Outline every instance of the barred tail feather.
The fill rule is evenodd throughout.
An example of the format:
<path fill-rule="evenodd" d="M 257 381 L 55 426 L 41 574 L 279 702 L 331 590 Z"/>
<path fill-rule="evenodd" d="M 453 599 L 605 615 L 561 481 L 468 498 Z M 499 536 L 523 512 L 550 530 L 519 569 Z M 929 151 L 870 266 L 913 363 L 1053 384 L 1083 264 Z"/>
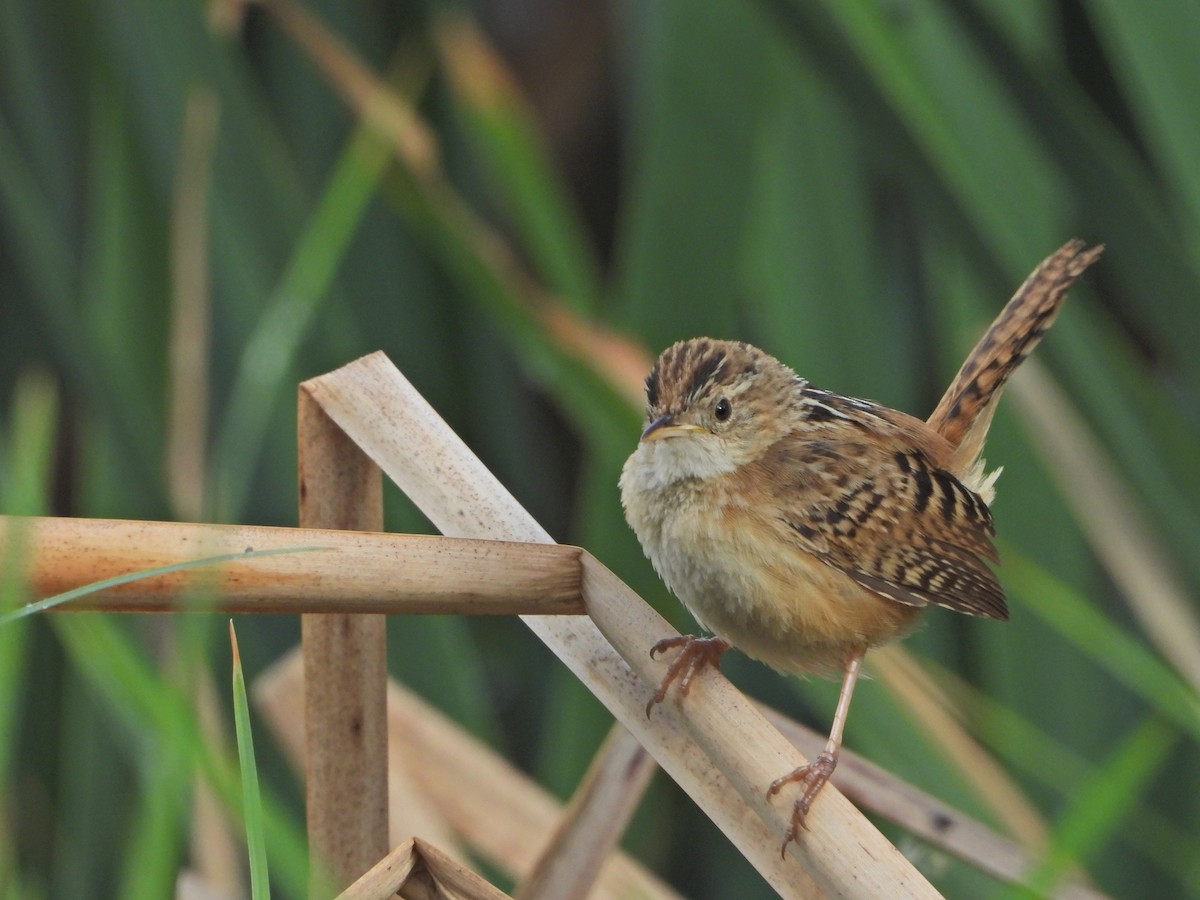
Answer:
<path fill-rule="evenodd" d="M 927 422 L 955 447 L 950 470 L 989 501 L 997 472 L 987 475 L 980 457 L 990 422 L 1002 390 L 1012 373 L 1033 350 L 1057 317 L 1069 289 L 1085 270 L 1103 254 L 1103 244 L 1088 249 L 1082 240 L 1072 240 L 1042 262 L 1025 281 L 972 351 Z"/>

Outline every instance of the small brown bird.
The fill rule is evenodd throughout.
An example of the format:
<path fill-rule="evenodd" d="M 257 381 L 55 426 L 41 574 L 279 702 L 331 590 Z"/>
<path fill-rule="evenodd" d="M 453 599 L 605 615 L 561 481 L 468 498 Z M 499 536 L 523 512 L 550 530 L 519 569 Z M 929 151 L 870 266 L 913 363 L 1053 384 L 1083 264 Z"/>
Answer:
<path fill-rule="evenodd" d="M 998 470 L 987 474 L 980 453 L 1002 387 L 1056 318 L 1068 288 L 1104 251 L 1073 240 L 1043 262 L 1025 282 L 969 356 L 928 422 L 873 403 L 817 389 L 775 358 L 746 343 L 695 338 L 665 349 L 646 379 L 647 419 L 639 444 L 624 466 L 619 484 L 626 517 L 659 575 L 713 637 L 675 637 L 656 643 L 650 654 L 679 649 L 647 712 L 664 699 L 673 681 L 685 696 L 694 673 L 733 646 L 778 669 L 798 673 L 843 674 L 840 697 L 826 748 L 815 760 L 773 782 L 768 796 L 794 780 L 803 784 L 783 847 L 796 838 L 811 804 L 836 767 L 847 710 L 865 652 L 909 632 L 928 605 L 1001 620 L 1009 618 L 1004 593 L 989 564 L 998 562 L 990 507 Z"/>

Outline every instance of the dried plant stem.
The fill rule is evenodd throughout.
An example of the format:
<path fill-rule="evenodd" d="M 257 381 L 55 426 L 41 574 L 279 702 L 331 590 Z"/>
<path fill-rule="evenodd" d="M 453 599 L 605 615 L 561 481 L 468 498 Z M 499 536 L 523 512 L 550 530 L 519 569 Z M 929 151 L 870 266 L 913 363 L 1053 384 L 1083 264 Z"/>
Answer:
<path fill-rule="evenodd" d="M 99 581 L 210 557 L 233 556 L 230 560 L 141 579 L 77 597 L 53 611 L 177 612 L 196 608 L 198 594 L 213 604 L 200 608 L 242 613 L 366 612 L 388 614 L 582 614 L 580 550 L 572 547 L 330 530 L 63 518 L 25 518 L 0 516 L 0 559 L 19 528 L 28 565 L 27 584 L 36 598 L 49 597 Z M 307 547 L 306 552 L 240 557 L 246 551 L 283 550 Z"/>
<path fill-rule="evenodd" d="M 213 157 L 216 145 L 219 105 L 214 90 L 194 86 L 188 93 L 180 144 L 180 157 L 176 173 L 171 224 L 171 269 L 172 283 L 169 346 L 169 421 L 166 452 L 167 481 L 174 516 L 189 519 L 202 518 L 204 508 L 207 432 L 211 303 L 209 273 L 212 262 L 209 256 L 210 211 L 208 206 Z"/>
<path fill-rule="evenodd" d="M 591 895 L 593 884 L 602 865 L 621 837 L 656 768 L 653 760 L 627 729 L 617 722 L 601 746 L 533 870 L 513 894 L 520 900 L 580 900 Z"/>
<path fill-rule="evenodd" d="M 833 783 L 857 804 L 896 824 L 930 844 L 1007 883 L 1022 884 L 1038 863 L 1037 857 L 1015 842 L 843 747 Z M 764 715 L 804 754 L 811 757 L 823 750 L 827 736 L 795 722 L 776 710 L 761 706 Z M 1076 881 L 1059 883 L 1051 895 L 1059 900 L 1102 900 L 1104 894 Z"/>
<path fill-rule="evenodd" d="M 393 679 L 388 688 L 389 782 L 407 782 L 410 786 L 401 793 L 392 790 L 391 833 L 394 844 L 411 834 L 426 837 L 455 857 L 455 843 L 450 830 L 482 858 L 514 879 L 528 878 L 538 862 L 539 850 L 547 845 L 563 817 L 563 806 L 546 790 L 432 706 Z M 253 700 L 297 770 L 304 772 L 304 730 L 295 713 L 303 688 L 303 661 L 299 652 L 290 652 L 259 677 L 253 688 Z M 678 895 L 618 849 L 606 858 L 590 896 L 594 900 L 616 900 L 632 896 L 668 900 Z"/>
<path fill-rule="evenodd" d="M 413 838 L 396 847 L 360 878 L 339 895 L 338 900 L 386 900 L 398 893 L 407 898 L 427 898 L 460 897 L 466 900 L 503 900 L 508 896 L 428 842 L 418 838 Z"/>
<path fill-rule="evenodd" d="M 414 839 L 411 838 L 390 851 L 386 856 L 338 895 L 337 900 L 367 900 L 395 896 L 420 863 L 418 856 L 414 853 Z"/>
<path fill-rule="evenodd" d="M 309 53 L 355 113 L 378 129 L 391 143 L 398 159 L 419 178 L 429 178 L 440 164 L 436 136 L 407 102 L 389 90 L 343 43 L 303 6 L 290 0 L 263 0 L 262 4 L 301 47 Z"/>
<path fill-rule="evenodd" d="M 329 879 L 339 886 L 351 883 L 388 853 L 387 821 L 386 618 L 376 615 L 309 614 L 302 617 L 302 639 L 306 678 L 305 686 L 308 835 L 312 862 L 310 895 L 329 896 Z M 298 414 L 300 521 L 301 526 L 378 531 L 382 528 L 382 486 L 378 469 L 316 405 L 304 390 L 300 390 Z"/>
<path fill-rule="evenodd" d="M 543 845 L 563 814 L 550 795 L 432 707 L 394 681 L 389 684 L 388 711 L 392 766 L 404 765 L 419 778 L 419 792 L 479 854 L 514 877 L 527 877 L 535 862 L 533 849 Z M 833 782 L 857 802 L 933 845 L 1004 881 L 1019 884 L 1035 863 L 1033 856 L 1012 841 L 844 748 Z M 283 658 L 259 678 L 253 689 L 254 700 L 299 770 L 303 770 L 303 730 L 294 714 L 303 688 L 303 663 L 298 651 Z M 607 860 L 592 897 L 669 896 L 670 892 L 617 851 Z M 826 736 L 794 722 L 775 710 L 763 708 L 764 715 L 806 755 L 813 756 L 824 747 Z M 440 816 L 398 828 L 393 821 L 393 840 L 410 833 L 431 836 L 439 847 L 449 847 L 444 821 Z M 1052 895 L 1063 900 L 1095 900 L 1102 895 L 1081 883 L 1062 883 Z M 392 816 L 405 813 L 393 800 Z M 392 782 L 405 773 L 390 771 Z"/>
<path fill-rule="evenodd" d="M 937 892 L 887 840 L 836 791 L 826 791 L 810 816 L 810 829 L 780 857 L 780 846 L 790 812 L 789 799 L 768 803 L 766 785 L 805 761 L 739 692 L 715 672 L 698 677 L 686 704 L 664 703 L 647 719 L 645 706 L 666 665 L 650 658 L 646 649 L 658 638 L 672 635 L 669 625 L 608 570 L 584 554 L 584 593 L 591 619 L 531 616 L 523 620 L 586 684 L 716 822 L 775 889 L 786 896 L 813 896 L 815 886 L 834 896 L 933 897 Z M 445 534 L 549 543 L 549 536 L 493 477 L 382 354 L 374 354 L 305 384 L 314 399 Z"/>

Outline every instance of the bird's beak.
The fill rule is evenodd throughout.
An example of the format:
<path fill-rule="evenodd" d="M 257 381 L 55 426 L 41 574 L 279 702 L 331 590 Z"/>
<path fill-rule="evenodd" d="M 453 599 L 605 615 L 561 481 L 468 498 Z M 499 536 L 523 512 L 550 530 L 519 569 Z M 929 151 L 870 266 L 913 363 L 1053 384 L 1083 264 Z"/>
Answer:
<path fill-rule="evenodd" d="M 677 423 L 670 415 L 664 415 L 654 420 L 645 428 L 640 437 L 640 441 L 650 441 L 680 436 L 688 433 L 706 431 L 703 427 L 691 424 Z"/>

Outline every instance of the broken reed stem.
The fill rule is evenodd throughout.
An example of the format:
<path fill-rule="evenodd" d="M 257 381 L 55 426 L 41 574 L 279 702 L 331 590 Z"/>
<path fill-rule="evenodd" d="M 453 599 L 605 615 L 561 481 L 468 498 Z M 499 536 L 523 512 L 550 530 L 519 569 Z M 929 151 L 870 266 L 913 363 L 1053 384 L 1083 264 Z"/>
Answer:
<path fill-rule="evenodd" d="M 388 851 L 386 685 L 386 617 L 379 615 L 309 614 L 302 616 L 302 644 L 306 675 L 305 692 L 307 763 L 306 794 L 310 865 L 310 896 L 328 897 L 332 883 L 340 888 L 350 884 L 384 857 Z M 382 483 L 378 469 L 311 399 L 302 384 L 298 404 L 299 513 L 301 526 L 373 531 L 382 530 Z"/>
<path fill-rule="evenodd" d="M 403 897 L 428 898 L 457 897 L 466 900 L 508 900 L 508 896 L 430 843 L 419 838 L 411 838 L 394 849 L 377 864 L 338 896 L 337 900 L 387 900 L 398 893 Z"/>
<path fill-rule="evenodd" d="M 669 625 L 608 570 L 584 553 L 584 595 L 591 618 L 527 616 L 522 619 L 553 650 L 699 804 L 776 890 L 785 896 L 813 896 L 818 888 L 833 896 L 880 897 L 937 897 L 937 893 L 918 871 L 838 792 L 827 788 L 809 815 L 810 828 L 780 856 L 780 847 L 790 814 L 790 797 L 770 803 L 765 786 L 805 761 L 719 673 L 705 672 L 695 680 L 686 703 L 666 702 L 647 719 L 646 703 L 665 672 L 666 664 L 649 658 L 648 649 L 656 639 L 674 634 Z M 498 538 L 547 543 L 552 539 L 495 479 L 384 355 L 376 353 L 306 383 L 315 400 L 380 466 L 440 530 L 453 536 Z"/>
<path fill-rule="evenodd" d="M 339 894 L 336 900 L 376 900 L 376 898 L 391 897 L 397 893 L 420 863 L 420 858 L 414 853 L 414 839 L 410 838 L 390 851 L 387 855 Z"/>
<path fill-rule="evenodd" d="M 103 580 L 210 557 L 295 548 L 297 552 L 240 558 L 145 578 L 75 598 L 47 611 L 175 612 L 192 610 L 292 614 L 325 612 L 403 614 L 512 615 L 517 614 L 582 614 L 580 549 L 561 545 L 546 546 L 493 541 L 472 541 L 435 536 L 251 526 L 209 525 L 138 521 L 0 516 L 0 559 L 18 530 L 22 534 L 29 592 L 38 600 Z"/>
<path fill-rule="evenodd" d="M 457 851 L 458 842 L 468 846 L 475 856 L 516 881 L 528 878 L 563 819 L 564 809 L 553 795 L 439 710 L 393 679 L 388 682 L 388 714 L 391 797 L 391 836 L 396 843 L 413 834 L 428 836 L 438 847 L 465 860 L 468 855 Z M 289 652 L 256 678 L 252 693 L 256 710 L 269 723 L 283 752 L 296 769 L 303 773 L 305 748 L 302 724 L 296 722 L 295 710 L 303 695 L 303 660 L 298 650 Z M 631 897 L 677 900 L 679 896 L 618 847 L 606 857 L 590 895 L 593 900 L 614 900 Z"/>
<path fill-rule="evenodd" d="M 514 892 L 515 900 L 584 900 L 592 895 L 600 869 L 620 840 L 657 767 L 653 760 L 632 734 L 619 723 L 615 723 L 591 763 L 549 841 L 542 850 L 534 870 L 522 881 Z"/>

